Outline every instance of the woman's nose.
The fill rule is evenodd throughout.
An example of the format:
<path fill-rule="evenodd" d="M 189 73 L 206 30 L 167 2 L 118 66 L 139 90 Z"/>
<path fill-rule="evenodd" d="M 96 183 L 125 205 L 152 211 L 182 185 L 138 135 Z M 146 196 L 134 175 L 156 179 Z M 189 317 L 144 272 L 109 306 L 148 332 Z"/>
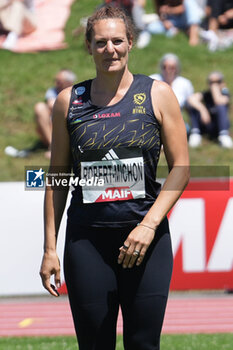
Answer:
<path fill-rule="evenodd" d="M 112 41 L 110 40 L 108 40 L 106 44 L 106 50 L 109 52 L 113 52 L 114 50 L 114 45 Z"/>

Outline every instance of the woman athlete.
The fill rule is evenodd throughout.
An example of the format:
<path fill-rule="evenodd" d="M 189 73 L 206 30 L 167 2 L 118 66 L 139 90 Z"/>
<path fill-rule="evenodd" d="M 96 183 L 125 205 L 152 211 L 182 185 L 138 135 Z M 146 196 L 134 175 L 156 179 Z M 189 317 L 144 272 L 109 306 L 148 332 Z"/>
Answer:
<path fill-rule="evenodd" d="M 64 259 L 64 270 L 70 304 L 80 350 L 114 350 L 116 342 L 116 326 L 119 307 L 122 309 L 124 349 L 129 350 L 156 350 L 160 348 L 160 336 L 167 300 L 173 262 L 169 229 L 166 215 L 181 195 L 189 179 L 189 161 L 185 126 L 180 111 L 178 103 L 171 89 L 166 83 L 155 81 L 144 75 L 133 75 L 128 68 L 128 57 L 133 44 L 133 31 L 130 21 L 121 10 L 106 6 L 96 11 L 88 20 L 86 31 L 86 41 L 88 52 L 93 58 L 96 69 L 96 77 L 73 86 L 62 91 L 56 100 L 53 115 L 53 129 L 51 163 L 50 168 L 69 173 L 72 167 L 74 172 L 83 182 L 75 187 L 68 213 Z M 40 273 L 44 287 L 54 296 L 59 296 L 56 290 L 60 285 L 60 265 L 56 250 L 56 245 L 59 227 L 66 201 L 67 191 L 48 187 L 45 196 L 45 232 L 44 253 Z M 162 143 L 168 165 L 169 173 L 161 191 L 160 186 L 156 181 L 156 170 Z M 49 282 L 53 274 L 56 287 Z"/>

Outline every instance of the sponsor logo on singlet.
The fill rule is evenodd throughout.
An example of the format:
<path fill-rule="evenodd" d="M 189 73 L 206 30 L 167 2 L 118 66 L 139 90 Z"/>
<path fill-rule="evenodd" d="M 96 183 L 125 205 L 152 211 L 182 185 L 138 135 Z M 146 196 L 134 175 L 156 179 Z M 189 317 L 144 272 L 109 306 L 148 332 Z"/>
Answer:
<path fill-rule="evenodd" d="M 125 186 L 127 187 L 110 188 L 106 188 L 106 190 L 97 198 L 96 202 L 115 201 L 122 200 L 126 200 L 133 199 L 133 195 L 132 192 L 129 187 Z"/>
<path fill-rule="evenodd" d="M 82 106 L 83 104 L 82 98 L 80 97 L 76 99 L 72 102 L 73 105 L 77 105 Z"/>
<path fill-rule="evenodd" d="M 102 113 L 94 114 L 93 117 L 95 119 L 108 118 L 117 117 L 121 117 L 121 113 L 119 112 L 115 112 L 117 113 Z"/>
<path fill-rule="evenodd" d="M 146 94 L 144 93 L 137 93 L 139 94 L 135 94 L 134 97 L 134 102 L 135 104 L 140 105 L 144 103 L 146 98 Z"/>
<path fill-rule="evenodd" d="M 135 106 L 132 111 L 133 114 L 146 114 L 146 108 L 143 106 L 141 105 L 145 102 L 146 98 L 146 94 L 144 93 L 137 93 L 139 94 L 134 94 L 134 102 Z"/>
<path fill-rule="evenodd" d="M 84 86 L 80 86 L 75 89 L 75 94 L 78 96 L 83 95 L 86 89 Z"/>
<path fill-rule="evenodd" d="M 70 122 L 72 124 L 70 125 L 76 124 L 82 122 L 82 120 L 81 119 L 77 119 L 75 120 L 74 120 Z M 69 113 L 69 117 L 72 117 L 74 115 L 70 115 Z"/>
<path fill-rule="evenodd" d="M 81 160 L 81 178 L 87 180 L 91 178 L 101 180 L 103 181 L 103 185 L 99 186 L 86 187 L 82 186 L 83 201 L 84 203 L 105 202 L 134 199 L 139 198 L 145 198 L 144 165 L 141 148 L 131 148 L 111 149 L 104 154 L 103 155 L 103 150 L 99 150 L 87 151 L 84 155 L 85 162 Z"/>
<path fill-rule="evenodd" d="M 70 110 L 73 112 L 74 111 L 80 108 L 79 106 L 73 107 L 75 106 L 71 106 Z"/>

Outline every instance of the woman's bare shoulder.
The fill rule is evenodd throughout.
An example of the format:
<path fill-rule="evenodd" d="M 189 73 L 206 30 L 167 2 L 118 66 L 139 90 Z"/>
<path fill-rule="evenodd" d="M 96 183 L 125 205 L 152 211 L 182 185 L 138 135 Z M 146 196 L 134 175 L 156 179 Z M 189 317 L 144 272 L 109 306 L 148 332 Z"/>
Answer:
<path fill-rule="evenodd" d="M 64 89 L 59 93 L 57 97 L 57 101 L 60 103 L 69 103 L 71 95 L 72 86 L 68 87 Z"/>
<path fill-rule="evenodd" d="M 54 115 L 61 115 L 61 114 L 66 116 L 66 115 L 68 111 L 70 100 L 72 87 L 67 87 L 69 88 L 66 88 L 59 93 L 56 99 L 54 106 Z"/>
<path fill-rule="evenodd" d="M 164 113 L 166 113 L 167 107 L 169 106 L 173 107 L 177 104 L 177 100 L 170 86 L 166 83 L 161 81 L 155 80 L 154 79 L 151 92 L 153 109 L 157 119 L 161 125 Z"/>
<path fill-rule="evenodd" d="M 170 86 L 165 82 L 157 80 L 154 80 L 152 87 L 152 92 L 158 94 L 162 96 L 166 96 L 172 93 L 173 95 L 173 92 Z"/>

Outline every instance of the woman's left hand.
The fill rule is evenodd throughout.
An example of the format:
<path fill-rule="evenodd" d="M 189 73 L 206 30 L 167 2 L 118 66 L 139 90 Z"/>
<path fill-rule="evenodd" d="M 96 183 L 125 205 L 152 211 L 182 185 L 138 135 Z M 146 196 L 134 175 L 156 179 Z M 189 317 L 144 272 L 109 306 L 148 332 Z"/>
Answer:
<path fill-rule="evenodd" d="M 120 252 L 118 259 L 118 264 L 122 264 L 123 268 L 132 268 L 134 265 L 139 266 L 143 260 L 147 250 L 153 240 L 155 235 L 155 231 L 151 228 L 139 225 L 132 230 L 127 238 L 124 243 L 122 247 L 119 248 Z"/>

